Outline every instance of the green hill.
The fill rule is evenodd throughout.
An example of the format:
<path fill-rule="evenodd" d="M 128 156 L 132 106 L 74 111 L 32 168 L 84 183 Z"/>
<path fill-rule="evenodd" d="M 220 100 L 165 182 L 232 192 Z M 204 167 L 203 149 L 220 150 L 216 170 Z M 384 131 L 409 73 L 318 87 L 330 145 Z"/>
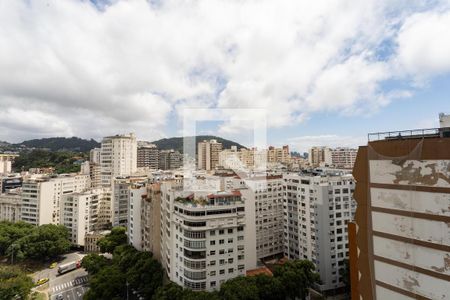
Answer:
<path fill-rule="evenodd" d="M 171 138 L 166 138 L 162 139 L 152 142 L 154 144 L 158 147 L 158 149 L 164 150 L 168 150 L 173 149 L 183 153 L 183 143 L 184 137 L 173 137 Z M 202 136 L 190 137 L 186 137 L 192 141 L 195 137 L 195 146 L 199 142 L 206 140 L 214 139 L 223 144 L 223 149 L 228 149 L 232 146 L 237 146 L 238 149 L 243 148 L 247 148 L 240 144 L 230 140 L 224 139 L 220 137 L 207 135 L 200 135 Z"/>
<path fill-rule="evenodd" d="M 30 148 L 48 149 L 51 151 L 60 151 L 62 150 L 80 152 L 85 152 L 97 147 L 100 147 L 100 143 L 92 139 L 88 140 L 83 139 L 76 137 L 67 138 L 63 137 L 55 137 L 53 138 L 47 138 L 28 140 L 18 144 L 13 145 L 16 146 L 24 146 Z"/>

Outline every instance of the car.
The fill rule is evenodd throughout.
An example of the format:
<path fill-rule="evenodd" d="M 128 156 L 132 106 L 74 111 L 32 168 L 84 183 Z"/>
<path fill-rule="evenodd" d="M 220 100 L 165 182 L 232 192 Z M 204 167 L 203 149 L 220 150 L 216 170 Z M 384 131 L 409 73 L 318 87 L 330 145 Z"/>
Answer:
<path fill-rule="evenodd" d="M 62 294 L 58 294 L 56 297 L 56 300 L 63 300 L 64 298 Z"/>
<path fill-rule="evenodd" d="M 58 263 L 54 262 L 50 264 L 49 268 L 52 269 L 56 267 L 58 265 L 56 264 Z"/>
<path fill-rule="evenodd" d="M 36 287 L 37 286 L 47 283 L 49 280 L 49 278 L 43 278 L 39 279 L 36 283 Z"/>

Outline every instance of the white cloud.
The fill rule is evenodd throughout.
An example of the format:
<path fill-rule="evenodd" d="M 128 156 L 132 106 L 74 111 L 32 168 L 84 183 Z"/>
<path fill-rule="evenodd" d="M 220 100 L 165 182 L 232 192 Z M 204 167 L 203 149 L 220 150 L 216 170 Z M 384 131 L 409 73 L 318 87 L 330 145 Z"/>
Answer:
<path fill-rule="evenodd" d="M 450 24 L 450 10 L 445 11 L 438 11 L 419 13 L 408 18 L 401 28 L 397 38 L 398 48 L 398 62 L 402 70 L 416 77 L 416 79 L 422 80 L 434 75 L 450 72 L 450 40 L 449 36 Z"/>
<path fill-rule="evenodd" d="M 34 118 L 26 132 L 20 129 L 24 120 L 7 118 L 0 121 L 4 129 L 1 135 L 4 139 L 13 140 L 44 135 L 68 134 L 98 138 L 109 133 L 136 131 L 139 137 L 150 139 L 162 137 L 168 124 L 181 126 L 171 116 L 181 116 L 184 107 L 257 108 L 268 109 L 268 127 L 281 127 L 300 123 L 313 113 L 322 111 L 349 114 L 373 111 L 409 91 L 384 91 L 381 86 L 384 81 L 424 70 L 430 74 L 448 72 L 448 41 L 445 37 L 449 13 L 439 4 L 425 8 L 422 1 L 359 1 L 351 0 L 330 2 L 325 0 L 310 2 L 292 0 L 282 2 L 263 0 L 242 1 L 236 0 L 158 1 L 151 4 L 145 0 L 125 1 L 107 0 L 97 7 L 88 1 L 57 0 L 39 1 L 0 1 L 0 107 L 20 111 L 33 111 Z M 50 119 L 58 126 L 50 130 L 42 130 L 38 117 Z M 378 53 L 387 40 L 399 43 L 386 55 Z"/>

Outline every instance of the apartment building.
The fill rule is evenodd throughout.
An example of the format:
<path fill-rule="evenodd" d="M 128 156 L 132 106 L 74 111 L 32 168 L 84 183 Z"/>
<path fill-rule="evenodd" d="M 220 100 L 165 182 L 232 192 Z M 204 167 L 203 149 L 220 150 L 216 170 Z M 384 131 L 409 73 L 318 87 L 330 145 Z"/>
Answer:
<path fill-rule="evenodd" d="M 61 197 L 60 214 L 60 223 L 66 227 L 69 231 L 69 238 L 73 245 L 84 246 L 86 234 L 93 231 L 97 231 L 106 229 L 111 225 L 110 221 L 111 217 L 111 196 L 110 189 L 104 188 L 97 189 L 92 189 L 82 192 L 77 192 L 64 195 Z"/>
<path fill-rule="evenodd" d="M 159 151 L 155 144 L 150 144 L 146 143 L 142 143 L 138 146 L 137 151 L 137 167 L 145 167 L 153 169 L 158 169 L 159 167 Z"/>
<path fill-rule="evenodd" d="M 181 286 L 194 290 L 214 290 L 219 288 L 226 280 L 246 274 L 246 270 L 256 268 L 256 235 L 254 223 L 254 202 L 246 200 L 239 191 L 235 191 L 208 193 L 196 193 L 184 191 L 179 181 L 161 183 L 161 249 L 162 263 L 170 280 Z"/>
<path fill-rule="evenodd" d="M 133 245 L 137 250 L 141 251 L 143 247 L 142 246 L 143 237 L 142 232 L 143 230 L 141 220 L 143 211 L 142 210 L 142 200 L 147 197 L 147 183 L 143 183 L 141 184 L 134 184 L 130 185 L 129 190 L 129 205 L 128 210 L 127 231 L 128 239 L 129 243 Z"/>
<path fill-rule="evenodd" d="M 321 167 L 328 166 L 332 165 L 332 152 L 330 148 L 329 147 L 321 146 L 320 147 L 316 146 L 317 147 L 312 147 L 309 151 L 308 159 L 311 167 Z"/>
<path fill-rule="evenodd" d="M 238 178 L 233 178 L 233 188 L 238 189 L 245 198 L 255 203 L 255 217 L 256 239 L 256 245 L 257 259 L 260 260 L 284 253 L 284 240 L 283 219 L 284 180 L 281 175 L 277 176 L 264 176 L 247 178 L 245 180 Z"/>
<path fill-rule="evenodd" d="M 183 166 L 183 157 L 181 153 L 177 151 L 173 150 L 162 150 L 160 151 L 159 152 L 159 159 L 158 168 L 161 170 L 166 170 L 177 169 Z"/>
<path fill-rule="evenodd" d="M 135 135 L 131 132 L 130 134 L 110 136 L 104 138 L 101 144 L 101 153 L 100 157 L 102 184 L 105 187 L 111 187 L 112 182 L 114 177 L 131 175 L 137 170 L 137 144 Z"/>
<path fill-rule="evenodd" d="M 8 174 L 10 175 L 0 176 L 0 193 L 7 193 L 9 190 L 19 188 L 22 186 L 23 177 L 19 174 Z"/>
<path fill-rule="evenodd" d="M 348 240 L 347 223 L 352 220 L 356 206 L 352 196 L 355 184 L 353 178 L 350 174 L 324 173 L 317 176 L 305 174 L 288 174 L 284 176 L 285 182 L 284 216 L 285 256 L 291 259 L 308 259 L 314 263 L 322 281 L 316 288 L 322 292 L 338 289 L 344 285 L 340 276 L 339 270 L 344 268 L 344 260 L 348 258 Z"/>
<path fill-rule="evenodd" d="M 222 144 L 214 140 L 204 140 L 203 142 L 199 142 L 197 148 L 197 168 L 200 170 L 208 170 L 206 171 L 214 170 L 219 163 L 219 154 L 222 150 Z"/>
<path fill-rule="evenodd" d="M 91 163 L 93 162 L 89 163 L 89 174 L 91 182 L 91 187 L 94 188 L 98 188 L 102 187 L 101 167 L 101 165 L 97 163 Z"/>
<path fill-rule="evenodd" d="M 358 150 L 356 149 L 344 147 L 339 147 L 331 150 L 331 164 L 334 168 L 343 169 L 353 169 L 354 163 L 356 159 L 357 153 Z"/>
<path fill-rule="evenodd" d="M 101 148 L 95 148 L 90 150 L 90 163 L 99 164 L 101 163 Z"/>
<path fill-rule="evenodd" d="M 154 257 L 159 261 L 161 260 L 161 249 L 160 245 L 161 237 L 160 231 L 161 225 L 161 183 L 154 183 L 147 186 L 147 196 L 143 198 L 142 197 L 141 212 L 142 246 L 142 250 L 152 252 Z"/>
<path fill-rule="evenodd" d="M 290 146 L 286 145 L 279 148 L 275 148 L 277 147 L 270 146 L 267 151 L 267 162 L 270 163 L 282 163 L 286 164 L 290 162 L 290 156 L 289 147 Z"/>
<path fill-rule="evenodd" d="M 24 180 L 22 189 L 21 208 L 21 219 L 24 221 L 34 225 L 51 224 L 60 224 L 60 202 L 63 195 L 82 192 L 90 188 L 90 180 L 89 175 L 67 174 L 56 176 L 36 175 Z"/>
<path fill-rule="evenodd" d="M 441 115 L 442 128 L 369 134 L 369 144 L 360 147 L 353 172 L 356 182 L 355 198 L 358 204 L 354 223 L 349 225 L 350 241 L 350 264 L 352 287 L 352 299 L 450 299 L 450 230 L 450 129 Z"/>
<path fill-rule="evenodd" d="M 0 153 L 0 174 L 6 174 L 4 175 L 11 173 L 12 169 L 12 163 L 16 157 L 20 156 L 16 154 L 4 153 Z"/>
<path fill-rule="evenodd" d="M 142 176 L 134 175 L 136 176 L 118 177 L 114 178 L 113 181 L 112 195 L 113 195 L 111 211 L 112 211 L 112 226 L 123 226 L 128 228 L 128 223 L 130 211 L 130 204 L 141 199 L 137 195 L 136 190 L 138 190 L 145 186 L 148 181 L 147 176 Z M 135 196 L 138 199 L 134 199 Z"/>
<path fill-rule="evenodd" d="M 289 147 L 285 146 L 278 148 L 271 146 L 267 149 L 261 149 L 259 150 L 255 148 L 247 149 L 243 148 L 238 151 L 234 145 L 231 149 L 222 150 L 219 154 L 219 165 L 227 169 L 240 170 L 254 170 L 271 168 L 279 164 L 288 165 L 291 161 L 291 157 L 289 151 Z"/>
<path fill-rule="evenodd" d="M 0 221 L 5 221 L 16 222 L 21 220 L 21 189 L 14 189 L 16 190 L 11 190 L 6 193 L 0 193 Z"/>

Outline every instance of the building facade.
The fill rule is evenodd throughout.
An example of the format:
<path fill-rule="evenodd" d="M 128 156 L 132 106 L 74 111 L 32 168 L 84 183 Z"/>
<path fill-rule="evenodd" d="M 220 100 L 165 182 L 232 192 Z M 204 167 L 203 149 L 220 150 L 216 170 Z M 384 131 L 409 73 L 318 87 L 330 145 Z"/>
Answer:
<path fill-rule="evenodd" d="M 311 167 L 317 167 L 330 166 L 332 163 L 332 157 L 331 152 L 332 152 L 330 148 L 323 146 L 319 147 L 312 147 L 309 152 L 308 159 Z"/>
<path fill-rule="evenodd" d="M 106 187 L 110 187 L 114 178 L 120 176 L 127 176 L 136 172 L 137 166 L 137 144 L 135 135 L 131 132 L 130 134 L 105 137 L 102 142 L 101 147 L 101 156 L 100 154 L 101 162 L 101 168 L 102 186 Z"/>
<path fill-rule="evenodd" d="M 142 198 L 141 211 L 142 245 L 143 251 L 147 251 L 152 252 L 154 257 L 159 261 L 161 260 L 161 245 L 160 247 L 161 235 L 160 231 L 161 225 L 161 183 L 154 183 L 147 186 L 147 197 Z"/>
<path fill-rule="evenodd" d="M 339 147 L 331 150 L 331 164 L 334 168 L 343 169 L 353 169 L 354 163 L 356 159 L 358 149 Z"/>
<path fill-rule="evenodd" d="M 19 188 L 15 190 L 11 190 L 7 193 L 0 194 L 0 221 L 4 221 L 17 222 L 21 220 L 21 192 Z"/>
<path fill-rule="evenodd" d="M 314 263 L 322 281 L 317 287 L 321 292 L 337 289 L 344 286 L 339 270 L 345 268 L 344 260 L 348 258 L 348 238 L 347 225 L 353 218 L 356 205 L 352 197 L 355 184 L 352 175 L 332 175 L 324 174 L 320 176 L 290 174 L 284 176 L 286 186 L 284 203 L 285 217 L 284 215 L 285 256 L 290 259 L 307 259 Z"/>
<path fill-rule="evenodd" d="M 157 145 L 151 144 L 144 144 L 137 147 L 137 167 L 147 167 L 153 169 L 158 169 L 159 167 L 159 151 L 156 146 Z"/>
<path fill-rule="evenodd" d="M 0 175 L 3 174 L 5 175 L 8 174 L 12 172 L 12 162 L 14 161 L 15 157 L 16 157 L 20 156 L 16 154 L 0 153 Z"/>
<path fill-rule="evenodd" d="M 35 176 L 24 180 L 22 188 L 21 209 L 21 219 L 26 222 L 34 225 L 51 224 L 60 224 L 60 202 L 63 195 L 82 192 L 90 188 L 90 180 L 89 175 L 67 174 L 56 176 Z"/>
<path fill-rule="evenodd" d="M 212 290 L 219 289 L 222 283 L 229 279 L 246 274 L 246 270 L 256 268 L 256 234 L 254 226 L 254 203 L 250 201 L 245 201 L 240 192 L 236 191 L 213 193 L 195 193 L 183 191 L 181 186 L 174 182 L 164 182 L 161 186 L 161 249 L 162 263 L 170 280 L 181 286 L 194 290 Z"/>
<path fill-rule="evenodd" d="M 355 220 L 349 227 L 351 237 L 350 264 L 352 287 L 352 299 L 449 299 L 450 265 L 450 133 L 444 124 L 441 129 L 392 133 L 380 133 L 369 135 L 368 145 L 360 147 L 353 172 L 356 182 L 355 198 L 358 203 Z"/>
<path fill-rule="evenodd" d="M 199 142 L 197 148 L 197 168 L 200 170 L 208 170 L 206 171 L 214 170 L 219 164 L 219 154 L 222 150 L 222 144 L 214 140 L 204 140 L 203 142 Z"/>

